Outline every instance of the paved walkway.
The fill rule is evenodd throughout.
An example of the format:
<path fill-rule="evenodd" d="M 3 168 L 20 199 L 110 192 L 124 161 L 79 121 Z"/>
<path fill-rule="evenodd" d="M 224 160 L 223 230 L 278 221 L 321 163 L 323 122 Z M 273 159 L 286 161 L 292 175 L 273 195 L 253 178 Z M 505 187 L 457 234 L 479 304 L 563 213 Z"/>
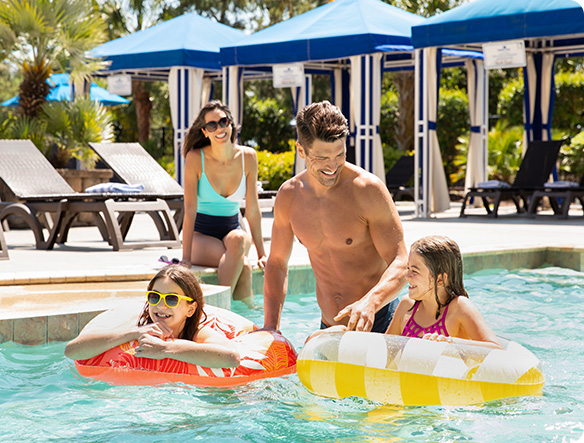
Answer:
<path fill-rule="evenodd" d="M 34 248 L 34 238 L 30 230 L 12 230 L 5 233 L 11 260 L 0 261 L 0 284 L 6 285 L 26 283 L 73 282 L 111 280 L 146 280 L 162 266 L 157 259 L 162 255 L 181 258 L 181 250 L 157 248 L 114 252 L 101 238 L 96 227 L 79 227 L 71 229 L 67 245 L 57 245 L 53 251 L 39 251 Z M 564 221 L 545 215 L 532 219 L 514 215 L 504 215 L 513 208 L 501 208 L 499 219 L 476 217 L 458 218 L 460 205 L 454 202 L 451 209 L 430 219 L 415 219 L 413 203 L 399 201 L 397 205 L 404 226 L 405 238 L 407 246 L 422 236 L 433 234 L 447 235 L 459 243 L 462 253 L 552 246 L 584 248 L 584 216 L 574 216 Z M 129 233 L 128 239 L 137 241 L 155 238 L 157 231 L 147 215 L 138 215 Z M 290 265 L 305 265 L 309 263 L 307 252 L 300 243 L 295 242 Z M 263 234 L 269 251 L 273 215 L 269 212 L 263 212 Z M 582 214 L 580 209 L 574 207 L 572 214 Z M 256 258 L 255 251 L 252 246 L 251 257 Z"/>

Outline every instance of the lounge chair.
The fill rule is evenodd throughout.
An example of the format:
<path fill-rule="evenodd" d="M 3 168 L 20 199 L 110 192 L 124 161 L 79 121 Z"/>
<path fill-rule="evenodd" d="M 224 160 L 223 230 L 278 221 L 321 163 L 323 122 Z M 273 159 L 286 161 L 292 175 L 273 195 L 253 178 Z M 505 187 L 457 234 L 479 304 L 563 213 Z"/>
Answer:
<path fill-rule="evenodd" d="M 7 244 L 6 243 L 3 229 L 3 225 L 0 221 L 0 260 L 5 260 L 9 259 Z"/>
<path fill-rule="evenodd" d="M 386 185 L 392 195 L 393 201 L 397 201 L 407 196 L 412 202 L 414 199 L 414 187 L 405 187 L 414 175 L 415 157 L 413 156 L 405 155 L 400 158 L 386 174 Z"/>
<path fill-rule="evenodd" d="M 500 203 L 504 200 L 513 200 L 518 214 L 526 211 L 529 205 L 529 200 L 535 191 L 542 188 L 550 176 L 557 159 L 562 140 L 555 141 L 539 141 L 531 142 L 521 162 L 518 172 L 512 185 L 494 181 L 484 183 L 480 186 L 472 188 L 464 197 L 460 214 L 461 218 L 472 214 L 465 214 L 466 205 L 472 198 L 480 198 L 489 217 L 497 217 Z"/>
<path fill-rule="evenodd" d="M 555 216 L 559 218 L 568 218 L 569 210 L 571 205 L 575 200 L 579 200 L 584 216 L 584 174 L 579 183 L 573 182 L 564 182 L 546 183 L 543 189 L 534 192 L 528 210 L 528 214 L 533 217 L 537 215 L 540 203 L 544 197 L 548 198 Z"/>
<path fill-rule="evenodd" d="M 55 243 L 65 243 L 74 218 L 81 212 L 88 212 L 93 214 L 94 221 L 102 236 L 115 250 L 144 248 L 157 246 L 172 248 L 180 247 L 180 238 L 169 208 L 166 202 L 146 193 L 135 194 L 113 193 L 106 194 L 80 193 L 74 191 L 30 140 L 0 140 L 0 179 L 16 198 L 18 202 L 0 202 L 0 223 L 11 215 L 21 216 L 33 231 L 37 249 L 53 249 Z M 160 240 L 126 243 L 125 238 L 136 212 L 144 212 L 151 216 L 158 230 Z M 44 237 L 43 222 L 48 230 L 48 238 Z"/>
<path fill-rule="evenodd" d="M 154 195 L 166 201 L 170 209 L 174 211 L 174 219 L 180 233 L 182 227 L 184 208 L 184 191 L 181 185 L 138 143 L 89 143 L 90 147 L 96 152 L 105 165 L 114 172 L 114 178 L 122 183 L 133 185 L 144 185 L 144 192 Z"/>
<path fill-rule="evenodd" d="M 115 179 L 127 184 L 134 185 L 143 184 L 145 192 L 152 193 L 165 200 L 171 209 L 175 211 L 174 216 L 179 232 L 182 228 L 184 208 L 184 191 L 181 185 L 172 178 L 166 171 L 139 143 L 88 143 L 108 167 L 113 170 Z M 260 207 L 273 207 L 277 191 L 258 191 Z M 245 212 L 245 202 L 242 201 L 242 212 Z"/>

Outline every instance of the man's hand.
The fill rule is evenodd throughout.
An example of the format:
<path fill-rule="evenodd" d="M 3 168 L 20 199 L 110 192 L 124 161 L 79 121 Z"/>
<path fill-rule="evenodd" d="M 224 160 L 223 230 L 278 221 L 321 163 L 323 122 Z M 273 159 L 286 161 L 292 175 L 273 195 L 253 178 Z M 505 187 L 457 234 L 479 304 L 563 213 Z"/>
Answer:
<path fill-rule="evenodd" d="M 376 312 L 371 304 L 366 301 L 368 300 L 361 299 L 343 308 L 334 318 L 335 321 L 339 321 L 345 317 L 350 317 L 347 326 L 347 330 L 351 331 L 352 330 L 370 332 L 373 326 Z"/>

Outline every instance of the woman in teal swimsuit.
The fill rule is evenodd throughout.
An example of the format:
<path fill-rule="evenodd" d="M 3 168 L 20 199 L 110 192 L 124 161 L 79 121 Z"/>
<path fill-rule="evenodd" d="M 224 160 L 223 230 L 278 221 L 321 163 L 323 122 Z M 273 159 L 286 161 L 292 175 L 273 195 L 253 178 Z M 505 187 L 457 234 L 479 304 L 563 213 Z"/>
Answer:
<path fill-rule="evenodd" d="M 267 258 L 265 253 L 261 228 L 261 213 L 259 207 L 257 191 L 257 181 L 258 167 L 256 150 L 235 144 L 236 128 L 229 108 L 218 101 L 212 101 L 203 107 L 188 132 L 182 152 L 185 158 L 185 211 L 183 225 L 183 254 L 181 263 L 186 266 L 196 265 L 218 267 L 218 284 L 231 287 L 234 300 L 241 300 L 253 307 L 252 288 L 252 270 L 248 255 L 252 240 L 256 248 L 259 267 L 263 269 Z M 241 228 L 239 223 L 240 203 L 245 197 L 246 204 L 245 216 L 249 224 L 251 236 Z"/>

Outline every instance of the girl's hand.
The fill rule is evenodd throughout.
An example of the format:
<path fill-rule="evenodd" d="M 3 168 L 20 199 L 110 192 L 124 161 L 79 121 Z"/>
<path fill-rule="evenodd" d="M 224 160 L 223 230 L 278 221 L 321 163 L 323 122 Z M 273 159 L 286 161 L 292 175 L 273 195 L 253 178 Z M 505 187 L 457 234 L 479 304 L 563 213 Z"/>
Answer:
<path fill-rule="evenodd" d="M 155 322 L 141 326 L 138 329 L 139 335 L 142 336 L 146 334 L 165 340 L 173 337 L 173 331 L 170 327 L 163 323 L 159 322 Z"/>
<path fill-rule="evenodd" d="M 169 357 L 165 352 L 167 345 L 166 341 L 158 337 L 152 335 L 146 334 L 142 334 L 138 340 L 139 346 L 135 348 L 136 356 L 141 357 L 155 359 L 161 359 Z"/>
<path fill-rule="evenodd" d="M 454 343 L 452 337 L 448 337 L 441 334 L 435 333 L 427 333 L 421 338 L 428 340 L 442 342 Z"/>
<path fill-rule="evenodd" d="M 257 263 L 258 267 L 263 270 L 265 267 L 268 259 L 266 255 L 262 255 L 264 256 L 259 257 Z"/>

